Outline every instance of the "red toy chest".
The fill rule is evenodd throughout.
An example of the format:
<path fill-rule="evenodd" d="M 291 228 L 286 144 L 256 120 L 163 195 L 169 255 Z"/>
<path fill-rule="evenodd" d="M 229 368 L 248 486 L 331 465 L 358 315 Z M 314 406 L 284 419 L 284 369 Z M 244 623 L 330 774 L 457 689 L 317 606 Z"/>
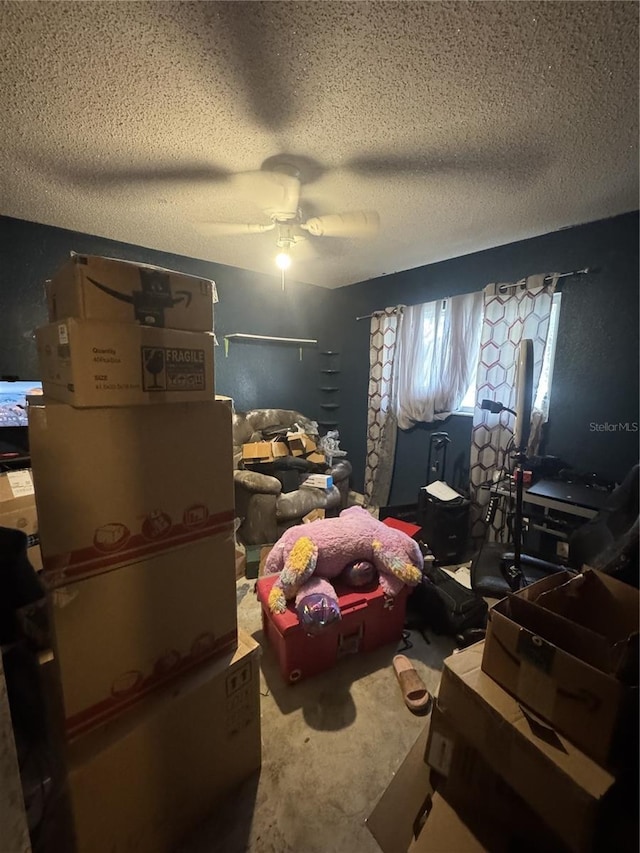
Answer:
<path fill-rule="evenodd" d="M 257 579 L 257 593 L 262 609 L 262 620 L 264 634 L 278 658 L 282 676 L 290 684 L 329 669 L 345 656 L 362 652 L 369 652 L 385 644 L 399 641 L 403 632 L 408 588 L 404 588 L 396 598 L 388 598 L 380 587 L 357 589 L 336 585 L 342 617 L 340 621 L 327 626 L 319 635 L 309 636 L 300 624 L 292 601 L 283 614 L 272 614 L 268 607 L 269 592 L 279 575 L 272 575 Z"/>

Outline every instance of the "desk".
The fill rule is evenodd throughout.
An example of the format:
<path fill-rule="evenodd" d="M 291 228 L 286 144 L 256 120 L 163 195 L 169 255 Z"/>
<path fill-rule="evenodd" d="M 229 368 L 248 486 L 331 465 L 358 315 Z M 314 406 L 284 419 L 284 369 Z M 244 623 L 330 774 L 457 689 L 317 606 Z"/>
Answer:
<path fill-rule="evenodd" d="M 570 512 L 569 507 L 573 507 L 573 514 L 584 515 L 580 510 L 588 510 L 595 514 L 605 507 L 610 496 L 610 492 L 606 489 L 598 488 L 580 483 L 574 483 L 557 480 L 540 480 L 527 490 L 530 502 L 533 498 L 540 498 L 550 501 L 556 501 L 565 506 L 565 511 Z"/>
<path fill-rule="evenodd" d="M 564 514 L 586 519 L 594 518 L 609 497 L 609 493 L 593 489 L 589 487 L 557 481 L 541 480 L 523 492 L 523 502 L 544 508 L 546 515 L 550 509 Z M 515 483 L 510 491 L 503 486 L 499 486 L 492 493 L 515 500 Z"/>
<path fill-rule="evenodd" d="M 541 480 L 523 492 L 523 509 L 525 532 L 534 531 L 556 540 L 555 548 L 549 549 L 550 541 L 539 537 L 525 545 L 529 553 L 537 552 L 546 559 L 557 559 L 566 560 L 568 554 L 567 543 L 573 531 L 589 520 L 595 517 L 609 497 L 609 493 L 578 484 L 570 484 L 559 481 Z M 511 512 L 515 504 L 516 491 L 513 483 L 511 490 L 501 485 L 491 491 L 495 494 L 511 502 Z"/>

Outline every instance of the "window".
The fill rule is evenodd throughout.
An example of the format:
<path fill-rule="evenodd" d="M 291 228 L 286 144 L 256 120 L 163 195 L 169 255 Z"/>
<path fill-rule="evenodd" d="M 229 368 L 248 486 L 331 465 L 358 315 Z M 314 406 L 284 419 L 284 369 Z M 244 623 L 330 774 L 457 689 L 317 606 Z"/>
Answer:
<path fill-rule="evenodd" d="M 561 298 L 561 293 L 554 293 L 550 315 L 547 343 L 545 350 L 537 391 L 534 402 L 534 409 L 548 414 L 549 402 L 553 372 Z"/>
<path fill-rule="evenodd" d="M 474 372 L 471 383 L 462 400 L 460 405 L 456 411 L 455 414 L 473 415 L 476 402 L 476 375 L 474 370 Z M 483 320 L 482 314 L 479 320 L 480 332 L 478 338 L 479 342 L 481 339 L 481 332 Z"/>
<path fill-rule="evenodd" d="M 476 400 L 476 379 L 474 376 L 472 383 L 466 393 L 456 413 L 459 414 L 473 414 Z"/>
<path fill-rule="evenodd" d="M 456 409 L 476 372 L 480 333 L 482 328 L 483 293 L 475 292 L 411 306 L 404 310 L 396 357 L 396 401 L 397 421 L 399 429 L 409 429 L 416 423 L 429 423 L 447 418 Z"/>
<path fill-rule="evenodd" d="M 436 324 L 433 317 L 425 317 L 423 328 L 424 337 L 426 344 L 432 346 L 437 343 L 440 348 L 442 345 L 442 338 L 444 325 L 441 321 Z M 464 396 L 460 405 L 454 414 L 473 414 L 476 396 L 476 377 L 475 371 L 470 385 Z M 443 316 L 446 307 L 446 300 L 442 300 L 439 310 Z M 479 327 L 480 331 L 479 338 L 481 333 L 483 318 L 481 313 L 479 317 Z"/>

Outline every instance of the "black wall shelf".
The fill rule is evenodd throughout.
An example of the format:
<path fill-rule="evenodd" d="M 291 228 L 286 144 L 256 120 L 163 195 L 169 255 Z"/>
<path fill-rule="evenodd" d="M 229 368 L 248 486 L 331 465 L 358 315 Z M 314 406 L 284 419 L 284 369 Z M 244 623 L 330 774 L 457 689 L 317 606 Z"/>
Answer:
<path fill-rule="evenodd" d="M 333 382 L 340 382 L 337 378 L 340 373 L 340 351 L 328 350 L 320 350 L 320 355 L 324 358 L 323 365 L 320 370 L 321 375 L 328 377 L 336 377 Z M 320 409 L 328 413 L 336 411 L 340 408 L 340 404 L 336 396 L 340 389 L 339 384 L 332 385 L 327 384 L 325 385 L 320 385 L 320 391 L 325 394 L 329 395 L 333 395 L 329 401 L 320 402 Z M 337 428 L 340 423 L 336 420 L 326 420 L 324 421 L 319 421 L 319 425 L 328 429 Z M 328 378 L 324 382 L 330 382 L 333 380 Z"/>

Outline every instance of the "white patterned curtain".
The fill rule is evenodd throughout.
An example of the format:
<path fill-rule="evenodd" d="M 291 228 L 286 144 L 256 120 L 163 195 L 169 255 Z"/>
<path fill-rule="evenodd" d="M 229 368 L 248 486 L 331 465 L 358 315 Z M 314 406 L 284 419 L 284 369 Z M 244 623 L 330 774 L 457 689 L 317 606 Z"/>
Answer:
<path fill-rule="evenodd" d="M 514 416 L 506 412 L 494 414 L 480 408 L 483 399 L 490 399 L 514 410 L 516 403 L 516 378 L 518 347 L 522 339 L 533 339 L 534 362 L 533 379 L 535 400 L 546 347 L 552 303 L 558 274 L 543 274 L 530 277 L 516 284 L 489 284 L 484 291 L 484 312 L 477 377 L 477 391 L 472 432 L 470 468 L 470 485 L 474 511 L 473 535 L 480 538 L 485 532 L 481 518 L 489 499 L 489 489 L 482 486 L 493 481 L 494 474 L 508 464 L 508 446 L 513 436 Z M 534 454 L 540 439 L 541 427 L 547 416 L 548 409 L 535 409 L 532 416 L 532 429 L 528 452 Z M 504 521 L 499 511 L 488 536 L 494 540 Z"/>
<path fill-rule="evenodd" d="M 368 390 L 367 453 L 366 459 L 364 489 L 366 505 L 378 507 L 387 505 L 390 491 L 394 465 L 397 429 L 395 391 L 395 372 L 394 368 L 397 337 L 402 326 L 403 307 L 376 312 L 372 317 L 370 331 L 370 374 Z"/>

